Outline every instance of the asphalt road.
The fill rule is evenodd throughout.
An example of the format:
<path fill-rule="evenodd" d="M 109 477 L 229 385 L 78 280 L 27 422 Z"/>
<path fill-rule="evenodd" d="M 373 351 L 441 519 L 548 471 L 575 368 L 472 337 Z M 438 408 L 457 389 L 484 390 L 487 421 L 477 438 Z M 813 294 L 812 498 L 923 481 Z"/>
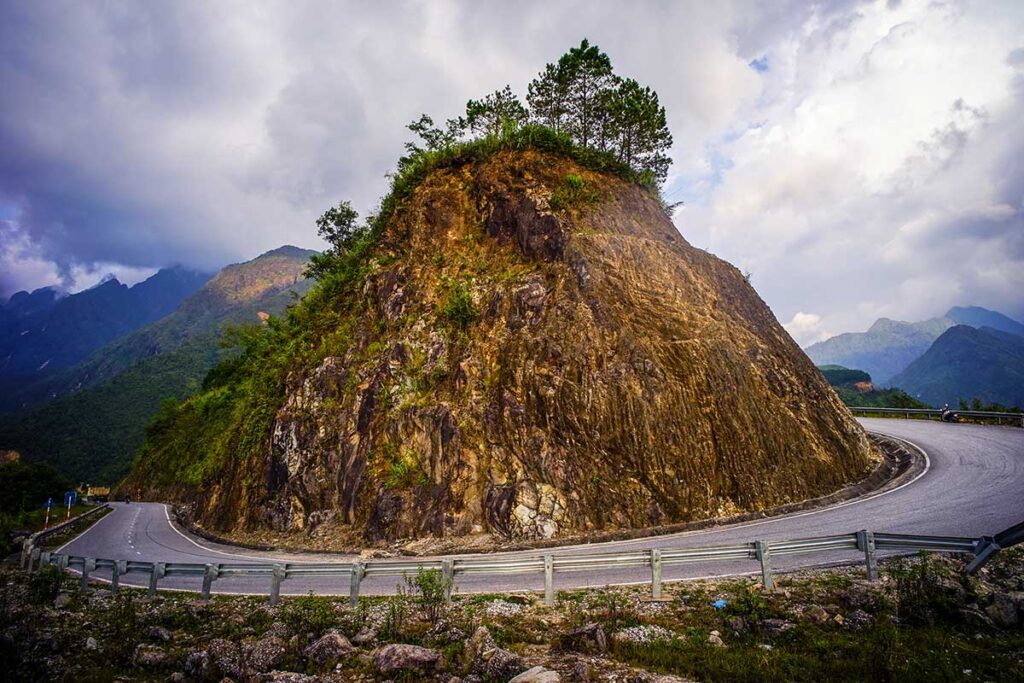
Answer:
<path fill-rule="evenodd" d="M 968 536 L 991 535 L 1024 519 L 1024 428 L 941 423 L 933 421 L 864 418 L 860 420 L 870 431 L 906 439 L 926 451 L 929 466 L 919 477 L 896 489 L 824 509 L 703 530 L 626 541 L 553 549 L 544 552 L 561 553 L 605 552 L 631 549 L 697 547 L 765 540 L 793 539 L 846 533 L 864 529 L 880 532 Z M 113 504 L 114 511 L 60 549 L 63 553 L 99 558 L 191 563 L 260 562 L 352 562 L 354 555 L 305 555 L 254 551 L 221 545 L 191 536 L 171 525 L 164 505 L 156 503 Z M 538 574 L 458 576 L 456 583 L 460 592 L 505 592 L 543 589 L 543 575 Z M 649 569 L 606 569 L 555 574 L 556 589 L 650 581 Z M 752 573 L 760 571 L 754 561 L 711 561 L 664 567 L 663 580 Z M 306 577 L 289 579 L 282 584 L 281 594 L 329 593 L 348 594 L 348 577 Z M 859 559 L 860 553 L 834 552 L 772 558 L 775 571 L 805 566 Z M 215 581 L 213 593 L 267 593 L 269 579 L 257 577 L 230 577 Z M 398 580 L 393 577 L 367 577 L 362 584 L 362 594 L 392 593 Z M 168 577 L 160 581 L 160 588 L 198 590 L 201 579 L 192 577 Z M 121 578 L 122 585 L 146 586 L 149 575 L 129 573 Z M 539 550 L 488 555 L 492 557 L 540 555 Z M 95 572 L 97 578 L 109 577 L 109 573 Z"/>

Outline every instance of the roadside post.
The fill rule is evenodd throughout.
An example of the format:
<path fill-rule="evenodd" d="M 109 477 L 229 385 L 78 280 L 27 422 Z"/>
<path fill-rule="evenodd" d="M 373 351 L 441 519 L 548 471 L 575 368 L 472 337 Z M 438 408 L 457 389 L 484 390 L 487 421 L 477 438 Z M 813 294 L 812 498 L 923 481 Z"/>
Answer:
<path fill-rule="evenodd" d="M 48 528 L 50 519 L 50 515 L 53 505 L 53 501 L 52 496 L 46 500 L 45 507 L 46 512 L 45 515 L 44 530 Z"/>
<path fill-rule="evenodd" d="M 768 541 L 759 540 L 755 542 L 755 558 L 760 561 L 763 587 L 767 591 L 772 591 L 773 587 L 770 550 Z"/>
<path fill-rule="evenodd" d="M 65 521 L 71 520 L 70 519 L 71 508 L 76 504 L 77 500 L 77 493 L 74 491 L 69 491 L 64 493 L 64 503 L 66 507 L 66 517 Z"/>

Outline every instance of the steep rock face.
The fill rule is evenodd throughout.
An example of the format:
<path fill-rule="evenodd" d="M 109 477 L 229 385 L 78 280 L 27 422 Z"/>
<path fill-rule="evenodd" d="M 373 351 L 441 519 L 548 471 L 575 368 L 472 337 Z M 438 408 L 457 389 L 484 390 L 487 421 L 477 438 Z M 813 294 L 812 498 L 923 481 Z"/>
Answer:
<path fill-rule="evenodd" d="M 868 473 L 877 456 L 862 430 L 736 268 L 685 242 L 654 198 L 637 186 L 580 168 L 568 160 L 534 153 L 503 153 L 475 165 L 433 173 L 391 220 L 352 313 L 340 319 L 334 333 L 349 340 L 342 352 L 292 374 L 257 463 L 243 458 L 227 463 L 203 496 L 192 495 L 200 522 L 223 530 L 247 526 L 306 531 L 328 520 L 369 540 L 492 532 L 508 537 L 535 538 L 600 528 L 635 527 L 763 508 L 831 491 Z M 569 174 L 580 174 L 597 201 L 553 211 L 550 200 Z"/>

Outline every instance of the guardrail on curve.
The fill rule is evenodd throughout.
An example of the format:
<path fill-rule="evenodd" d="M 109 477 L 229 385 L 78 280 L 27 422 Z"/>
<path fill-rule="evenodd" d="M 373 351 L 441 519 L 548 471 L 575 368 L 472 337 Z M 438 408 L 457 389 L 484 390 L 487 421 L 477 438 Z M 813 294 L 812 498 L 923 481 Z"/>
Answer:
<path fill-rule="evenodd" d="M 34 533 L 24 540 L 20 560 L 20 566 L 25 569 L 26 563 L 30 557 L 32 550 L 37 547 L 38 542 L 63 530 L 74 525 L 80 521 L 92 516 L 109 507 L 108 503 L 104 503 L 89 510 L 70 519 Z"/>
<path fill-rule="evenodd" d="M 848 408 L 856 414 L 864 414 L 901 415 L 909 419 L 912 416 L 922 416 L 930 418 L 941 418 L 943 410 L 926 408 L 889 408 L 865 406 L 852 406 Z M 1009 424 L 1016 424 L 1024 428 L 1024 413 L 988 411 L 960 410 L 953 410 L 956 414 L 963 417 L 981 419 L 994 419 L 1001 425 L 1004 419 Z"/>
<path fill-rule="evenodd" d="M 761 540 L 732 545 L 690 548 L 658 548 L 605 553 L 556 555 L 551 553 L 523 558 L 454 557 L 419 561 L 391 560 L 344 563 L 174 563 L 96 558 L 55 553 L 34 548 L 28 552 L 28 572 L 38 562 L 39 567 L 54 564 L 62 570 L 75 569 L 81 573 L 81 589 L 86 591 L 91 574 L 98 569 L 109 569 L 111 573 L 111 592 L 118 592 L 121 577 L 133 573 L 149 574 L 148 594 L 154 596 L 161 578 L 177 576 L 201 577 L 201 597 L 208 600 L 214 580 L 233 576 L 260 576 L 269 578 L 269 604 L 278 603 L 282 581 L 301 576 L 331 576 L 348 579 L 350 604 L 357 604 L 362 580 L 366 577 L 381 576 L 401 577 L 427 570 L 437 570 L 453 582 L 456 575 L 544 573 L 545 603 L 554 604 L 554 575 L 558 573 L 614 568 L 650 568 L 652 597 L 661 598 L 662 567 L 693 562 L 728 559 L 757 561 L 760 565 L 762 582 L 769 591 L 773 587 L 771 557 L 840 550 L 863 551 L 869 580 L 877 579 L 877 551 L 882 550 L 915 550 L 931 552 L 963 552 L 977 555 L 967 571 L 974 574 L 996 551 L 1024 540 L 1024 522 L 992 537 L 985 536 L 977 538 L 878 533 L 865 530 L 839 535 L 769 542 Z"/>

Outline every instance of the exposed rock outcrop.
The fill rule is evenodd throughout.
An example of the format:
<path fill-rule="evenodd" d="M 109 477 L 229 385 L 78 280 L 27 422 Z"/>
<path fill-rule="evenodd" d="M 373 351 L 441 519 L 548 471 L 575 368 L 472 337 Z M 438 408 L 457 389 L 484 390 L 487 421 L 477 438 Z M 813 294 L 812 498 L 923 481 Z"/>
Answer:
<path fill-rule="evenodd" d="M 431 174 L 392 217 L 357 289 L 343 296 L 316 334 L 319 361 L 291 370 L 279 408 L 259 449 L 221 463 L 202 492 L 192 497 L 200 523 L 210 527 L 309 531 L 324 523 L 369 541 L 490 532 L 504 537 L 534 539 L 595 529 L 645 526 L 761 509 L 822 494 L 866 475 L 878 457 L 863 431 L 740 273 L 729 264 L 686 243 L 652 194 L 637 185 L 583 169 L 567 159 L 534 152 L 502 152 L 484 161 Z M 553 210 L 547 201 L 569 174 L 579 175 L 600 199 L 596 203 Z M 134 476 L 144 485 L 145 459 Z"/>

